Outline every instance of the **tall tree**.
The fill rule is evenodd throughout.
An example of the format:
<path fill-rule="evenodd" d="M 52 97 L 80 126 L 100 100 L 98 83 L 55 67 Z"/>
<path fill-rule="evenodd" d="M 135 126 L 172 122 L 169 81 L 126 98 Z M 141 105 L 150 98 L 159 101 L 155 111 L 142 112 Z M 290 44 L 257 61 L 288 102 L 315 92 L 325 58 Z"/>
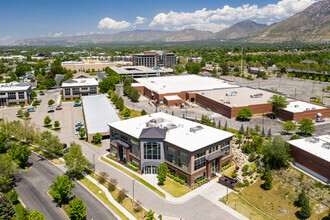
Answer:
<path fill-rule="evenodd" d="M 71 142 L 71 146 L 68 151 L 64 156 L 65 162 L 66 167 L 67 167 L 70 174 L 76 177 L 79 177 L 84 170 L 85 172 L 85 168 L 90 165 L 90 163 L 85 157 L 81 149 L 80 145 L 77 144 L 73 142 L 72 144 Z"/>
<path fill-rule="evenodd" d="M 299 122 L 299 126 L 300 125 L 298 129 L 299 129 L 302 134 L 307 135 L 313 134 L 316 131 L 313 121 L 309 119 L 304 118 Z"/>
<path fill-rule="evenodd" d="M 46 220 L 46 219 L 41 212 L 39 212 L 36 210 L 35 210 L 29 214 L 27 218 L 27 220 Z"/>
<path fill-rule="evenodd" d="M 0 154 L 0 191 L 8 189 L 12 183 L 14 179 L 14 177 L 17 172 L 15 164 L 14 163 L 13 164 L 10 156 L 5 154 Z"/>
<path fill-rule="evenodd" d="M 69 204 L 70 210 L 69 212 L 70 220 L 84 220 L 86 217 L 86 207 L 83 202 L 80 198 L 74 198 Z"/>
<path fill-rule="evenodd" d="M 26 166 L 30 155 L 31 155 L 31 152 L 27 146 L 28 145 L 20 145 L 12 144 L 10 149 L 8 151 L 9 155 L 14 159 L 12 160 L 17 160 L 19 164 L 20 167 L 23 168 Z"/>
<path fill-rule="evenodd" d="M 285 132 L 286 130 L 286 133 L 290 133 L 288 132 L 292 131 L 296 130 L 297 127 L 298 126 L 291 121 L 287 121 L 284 123 L 282 123 L 282 127 Z"/>
<path fill-rule="evenodd" d="M 46 150 L 48 154 L 53 156 L 58 155 L 62 155 L 62 151 L 64 147 L 60 140 L 57 136 L 52 135 L 52 133 L 48 131 L 45 131 L 41 133 L 39 142 L 39 146 Z"/>
<path fill-rule="evenodd" d="M 166 175 L 168 171 L 168 168 L 166 164 L 165 163 L 161 163 L 158 168 L 158 185 L 163 185 L 166 179 Z"/>
<path fill-rule="evenodd" d="M 11 203 L 8 197 L 4 195 L 0 197 L 0 216 L 1 220 L 12 220 L 15 215 L 15 211 L 12 204 Z"/>
<path fill-rule="evenodd" d="M 51 191 L 50 193 L 54 199 L 56 203 L 60 204 L 58 205 L 64 204 L 69 201 L 69 199 L 72 193 L 72 188 L 76 187 L 75 186 L 75 184 L 71 182 L 73 181 L 66 175 L 61 175 L 63 176 L 57 176 L 56 181 L 53 181 L 52 185 L 49 187 L 51 187 Z"/>
<path fill-rule="evenodd" d="M 278 136 L 273 137 L 275 138 L 269 140 L 264 143 L 262 150 L 264 156 L 264 160 L 265 164 L 269 166 L 270 168 L 274 168 L 276 169 L 287 166 L 288 164 L 292 159 L 290 155 L 290 148 L 288 144 L 283 140 L 281 136 L 278 135 Z"/>
<path fill-rule="evenodd" d="M 107 93 L 108 90 L 110 90 L 114 91 L 116 87 L 115 84 L 114 79 L 113 79 L 109 77 L 107 78 L 103 78 L 101 82 L 99 83 L 100 93 Z"/>
<path fill-rule="evenodd" d="M 277 117 L 278 112 L 279 108 L 286 107 L 288 105 L 288 101 L 287 101 L 285 96 L 278 95 L 275 95 L 271 96 L 269 101 L 268 102 L 272 104 L 273 112 L 276 117 Z"/>

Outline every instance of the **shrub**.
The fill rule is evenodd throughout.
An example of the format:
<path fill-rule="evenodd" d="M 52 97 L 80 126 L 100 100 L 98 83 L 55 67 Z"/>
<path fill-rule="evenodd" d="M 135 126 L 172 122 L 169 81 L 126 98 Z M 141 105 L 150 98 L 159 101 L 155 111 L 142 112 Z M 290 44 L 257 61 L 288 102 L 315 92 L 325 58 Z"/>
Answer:
<path fill-rule="evenodd" d="M 240 183 L 239 181 L 238 186 L 240 188 L 244 187 L 244 185 L 241 181 Z"/>
<path fill-rule="evenodd" d="M 116 186 L 118 182 L 116 178 L 110 178 L 109 183 L 108 190 L 110 191 L 114 191 L 116 188 Z"/>
<path fill-rule="evenodd" d="M 126 197 L 127 190 L 125 189 L 121 189 L 123 190 L 120 190 L 118 194 L 117 201 L 120 203 L 124 202 L 123 201 Z"/>
<path fill-rule="evenodd" d="M 168 177 L 172 178 L 173 180 L 175 176 L 170 173 L 166 174 L 168 175 Z"/>
<path fill-rule="evenodd" d="M 244 180 L 244 186 L 246 187 L 250 185 L 249 181 L 248 180 Z"/>
<path fill-rule="evenodd" d="M 229 168 L 229 166 L 230 168 L 232 164 L 230 163 L 228 163 L 228 164 L 222 167 L 221 170 L 222 171 L 223 171 Z"/>
<path fill-rule="evenodd" d="M 99 178 L 98 182 L 101 184 L 105 183 L 107 178 L 110 176 L 105 172 L 101 172 L 99 176 Z"/>
<path fill-rule="evenodd" d="M 127 164 L 126 166 L 132 170 L 136 172 L 137 171 L 140 169 L 132 164 Z"/>
<path fill-rule="evenodd" d="M 237 171 L 236 173 L 235 171 L 232 175 L 232 178 L 236 178 L 238 175 Z"/>

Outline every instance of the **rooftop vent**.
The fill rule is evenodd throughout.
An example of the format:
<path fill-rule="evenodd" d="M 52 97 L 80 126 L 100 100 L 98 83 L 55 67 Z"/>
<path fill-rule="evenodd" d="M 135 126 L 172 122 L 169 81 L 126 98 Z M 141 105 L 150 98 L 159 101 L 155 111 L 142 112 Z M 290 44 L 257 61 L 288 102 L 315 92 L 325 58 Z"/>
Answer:
<path fill-rule="evenodd" d="M 311 143 L 315 143 L 319 142 L 319 139 L 314 137 L 309 137 L 311 138 L 308 138 L 305 140 Z"/>
<path fill-rule="evenodd" d="M 177 128 L 177 126 L 175 125 L 176 124 L 171 123 L 167 124 L 164 128 L 167 130 L 171 130 Z"/>
<path fill-rule="evenodd" d="M 190 128 L 190 132 L 195 133 L 198 131 L 203 129 L 203 127 L 199 125 L 198 126 L 192 127 Z"/>
<path fill-rule="evenodd" d="M 258 94 L 250 95 L 251 98 L 260 98 L 264 95 L 261 93 L 256 93 Z"/>
<path fill-rule="evenodd" d="M 310 108 L 306 108 L 306 110 L 310 110 Z"/>
<path fill-rule="evenodd" d="M 329 150 L 330 148 L 330 143 L 324 143 L 323 142 L 322 147 Z"/>
<path fill-rule="evenodd" d="M 232 91 L 228 93 L 226 93 L 226 96 L 236 96 L 237 94 L 237 92 L 236 91 Z"/>
<path fill-rule="evenodd" d="M 294 105 L 295 108 L 298 108 L 300 106 L 298 105 Z"/>

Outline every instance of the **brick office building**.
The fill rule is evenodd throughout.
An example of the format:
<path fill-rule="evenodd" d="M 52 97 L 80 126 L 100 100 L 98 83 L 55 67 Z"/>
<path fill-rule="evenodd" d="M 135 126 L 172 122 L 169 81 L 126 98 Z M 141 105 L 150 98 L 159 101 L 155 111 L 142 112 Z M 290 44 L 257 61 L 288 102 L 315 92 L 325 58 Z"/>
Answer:
<path fill-rule="evenodd" d="M 24 83 L 12 82 L 10 83 L 6 83 L 0 84 L 0 106 L 17 105 L 22 104 L 20 103 L 27 104 L 30 102 L 31 98 L 31 85 L 27 83 Z"/>
<path fill-rule="evenodd" d="M 109 124 L 110 132 L 110 150 L 113 154 L 117 155 L 120 160 L 126 163 L 137 164 L 142 173 L 147 174 L 156 174 L 160 163 L 165 162 L 169 168 L 169 172 L 182 179 L 191 185 L 202 179 L 211 177 L 212 174 L 221 172 L 221 168 L 224 163 L 231 162 L 233 155 L 231 147 L 231 141 L 234 134 L 174 116 L 163 113 L 156 113 L 152 114 Z"/>
<path fill-rule="evenodd" d="M 317 137 L 311 137 L 307 138 L 288 141 L 290 145 L 291 149 L 291 154 L 295 161 L 295 165 L 310 174 L 327 183 L 330 183 L 330 135 L 324 135 Z"/>
<path fill-rule="evenodd" d="M 318 114 L 322 115 L 321 117 L 325 118 L 330 117 L 330 110 L 327 106 L 314 103 L 312 103 L 304 101 L 290 101 L 287 107 L 285 108 L 281 108 L 278 113 L 278 117 L 284 120 L 294 120 L 298 122 L 305 118 L 309 119 L 314 120 L 316 119 Z"/>

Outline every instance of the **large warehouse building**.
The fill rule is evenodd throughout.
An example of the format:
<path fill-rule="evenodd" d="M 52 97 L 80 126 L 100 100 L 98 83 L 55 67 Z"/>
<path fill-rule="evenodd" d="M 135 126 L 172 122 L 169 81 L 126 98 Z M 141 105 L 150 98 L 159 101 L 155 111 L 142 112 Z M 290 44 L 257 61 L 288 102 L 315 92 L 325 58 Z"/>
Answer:
<path fill-rule="evenodd" d="M 97 133 L 101 133 L 102 137 L 109 137 L 109 130 L 108 123 L 120 121 L 120 119 L 115 110 L 110 103 L 110 102 L 105 95 L 96 95 L 92 96 L 82 96 L 82 104 L 85 123 L 86 126 L 87 140 L 91 142 L 93 140 L 93 136 Z"/>
<path fill-rule="evenodd" d="M 189 98 L 187 96 L 188 92 L 197 91 L 207 90 L 211 90 L 223 88 L 234 88 L 239 86 L 233 85 L 228 83 L 228 81 L 208 77 L 203 77 L 195 75 L 181 75 L 179 76 L 167 76 L 163 77 L 143 78 L 139 78 L 135 79 L 135 83 L 132 84 L 132 86 L 138 89 L 141 93 L 143 95 L 153 100 L 157 103 L 163 103 L 165 96 L 174 96 L 176 95 L 185 100 Z M 196 100 L 192 99 L 191 101 L 193 102 Z"/>

